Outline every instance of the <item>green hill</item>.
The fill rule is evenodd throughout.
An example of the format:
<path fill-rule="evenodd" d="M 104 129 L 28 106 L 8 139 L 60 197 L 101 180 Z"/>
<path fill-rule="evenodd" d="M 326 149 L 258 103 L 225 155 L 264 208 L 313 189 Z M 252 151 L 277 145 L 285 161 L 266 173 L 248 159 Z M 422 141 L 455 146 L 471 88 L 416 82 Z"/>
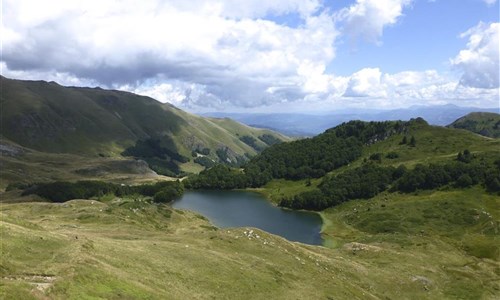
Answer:
<path fill-rule="evenodd" d="M 341 179 L 347 184 L 360 174 L 373 173 L 375 178 L 386 170 L 392 174 L 392 170 L 401 167 L 409 173 L 419 164 L 426 168 L 431 164 L 447 170 L 451 175 L 446 177 L 449 184 L 457 180 L 456 176 L 466 170 L 481 169 L 486 173 L 472 176 L 484 183 L 491 168 L 495 168 L 494 160 L 500 159 L 500 140 L 482 137 L 466 131 L 429 125 L 422 119 L 418 118 L 405 122 L 399 121 L 373 122 L 351 121 L 330 129 L 315 137 L 272 146 L 246 164 L 243 173 L 228 172 L 234 174 L 232 182 L 223 174 L 225 169 L 217 168 L 211 169 L 189 178 L 185 185 L 194 188 L 239 188 L 246 187 L 263 188 L 272 200 L 278 203 L 302 192 L 315 192 L 322 181 L 323 188 L 331 184 L 326 181 L 349 170 L 354 177 Z M 470 165 L 464 166 L 455 164 L 458 154 L 467 151 L 477 158 Z M 396 183 L 406 179 L 405 177 L 399 181 L 391 176 L 385 182 L 372 181 L 373 185 L 381 184 L 384 188 L 374 188 L 381 191 Z M 318 193 L 312 193 L 307 196 L 312 201 L 318 201 Z M 286 200 L 283 205 L 298 208 L 313 208 L 308 206 L 290 206 Z M 362 167 L 369 164 L 376 165 L 378 168 L 367 169 Z M 364 177 L 361 177 L 359 183 L 367 184 Z M 419 169 L 423 172 L 433 173 L 428 169 Z M 339 197 L 344 200 L 345 190 Z M 344 186 L 343 190 L 356 188 Z M 357 194 L 349 192 L 351 198 Z M 322 208 L 331 204 L 318 205 Z M 339 185 L 338 181 L 332 185 Z M 372 185 L 366 187 L 372 189 Z M 219 178 L 220 184 L 216 183 Z M 330 200 L 332 195 L 328 195 Z"/>
<path fill-rule="evenodd" d="M 474 112 L 466 115 L 458 119 L 446 127 L 461 129 L 464 129 L 478 134 L 489 137 L 500 138 L 500 114 L 483 112 Z"/>
<path fill-rule="evenodd" d="M 218 162 L 234 165 L 239 165 L 268 146 L 265 137 L 270 137 L 279 141 L 284 141 L 289 139 L 272 131 L 252 128 L 228 119 L 220 119 L 204 118 L 187 113 L 168 104 L 163 104 L 151 98 L 126 92 L 96 88 L 64 87 L 53 82 L 12 80 L 1 76 L 2 91 L 1 96 L 2 113 L 0 133 L 3 138 L 24 147 L 45 153 L 62 153 L 90 157 L 108 157 L 121 159 L 124 155 L 145 160 L 151 168 L 161 174 L 174 176 L 186 172 L 199 172 L 207 163 Z"/>

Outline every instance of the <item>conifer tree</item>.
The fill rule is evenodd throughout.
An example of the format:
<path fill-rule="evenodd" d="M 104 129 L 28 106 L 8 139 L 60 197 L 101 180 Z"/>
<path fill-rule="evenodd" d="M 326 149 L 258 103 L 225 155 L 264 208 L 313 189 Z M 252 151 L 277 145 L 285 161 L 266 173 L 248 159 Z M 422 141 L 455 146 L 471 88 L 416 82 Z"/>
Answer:
<path fill-rule="evenodd" d="M 411 147 L 415 147 L 416 145 L 416 140 L 414 136 L 412 136 L 410 141 L 410 145 Z"/>

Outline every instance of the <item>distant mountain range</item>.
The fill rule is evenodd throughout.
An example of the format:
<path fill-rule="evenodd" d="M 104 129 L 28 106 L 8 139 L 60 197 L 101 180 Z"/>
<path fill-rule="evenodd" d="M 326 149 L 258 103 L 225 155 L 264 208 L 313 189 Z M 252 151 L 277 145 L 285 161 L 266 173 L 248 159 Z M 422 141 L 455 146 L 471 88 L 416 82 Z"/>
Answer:
<path fill-rule="evenodd" d="M 385 110 L 355 110 L 349 111 L 345 110 L 338 112 L 331 112 L 323 114 L 278 113 L 232 113 L 216 112 L 202 114 L 206 116 L 221 118 L 229 118 L 251 126 L 275 130 L 290 136 L 312 136 L 321 133 L 327 129 L 351 120 L 375 121 L 394 120 L 408 120 L 412 118 L 421 117 L 428 121 L 430 124 L 444 126 L 450 124 L 459 118 L 472 112 L 486 112 L 499 113 L 499 108 L 462 107 L 450 104 L 437 106 L 414 106 L 405 109 Z"/>

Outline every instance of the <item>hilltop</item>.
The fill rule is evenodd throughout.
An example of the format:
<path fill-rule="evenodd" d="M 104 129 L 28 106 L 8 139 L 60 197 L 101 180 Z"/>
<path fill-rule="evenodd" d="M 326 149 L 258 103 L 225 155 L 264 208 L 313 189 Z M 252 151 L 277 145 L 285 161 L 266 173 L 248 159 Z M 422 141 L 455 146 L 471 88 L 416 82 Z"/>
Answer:
<path fill-rule="evenodd" d="M 484 136 L 498 138 L 500 137 L 500 114 L 495 113 L 481 112 L 472 112 L 456 120 L 452 123 L 447 126 L 451 128 L 464 129 Z"/>

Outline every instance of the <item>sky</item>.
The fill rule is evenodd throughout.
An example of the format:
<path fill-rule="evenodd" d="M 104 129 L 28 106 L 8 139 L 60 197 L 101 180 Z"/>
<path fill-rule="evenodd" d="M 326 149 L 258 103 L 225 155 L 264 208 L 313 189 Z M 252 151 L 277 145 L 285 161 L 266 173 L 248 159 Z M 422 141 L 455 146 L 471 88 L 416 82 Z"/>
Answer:
<path fill-rule="evenodd" d="M 499 0 L 205 0 L 140 0 L 96 0 L 78 1 L 0 0 L 2 12 L 0 72 L 7 78 L 54 81 L 65 86 L 88 86 L 124 90 L 151 97 L 192 112 L 320 112 L 364 108 L 387 109 L 447 104 L 493 108 L 500 107 L 499 56 Z"/>

